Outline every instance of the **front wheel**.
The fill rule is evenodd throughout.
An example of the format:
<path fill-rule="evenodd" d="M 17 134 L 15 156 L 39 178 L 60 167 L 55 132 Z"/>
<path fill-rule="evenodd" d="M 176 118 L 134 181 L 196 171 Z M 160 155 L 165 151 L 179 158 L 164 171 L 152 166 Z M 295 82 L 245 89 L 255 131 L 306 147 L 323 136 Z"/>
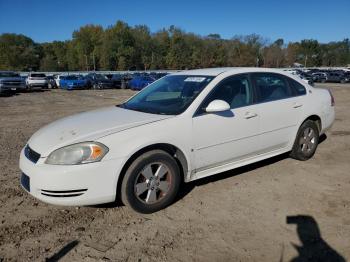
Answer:
<path fill-rule="evenodd" d="M 139 213 L 152 213 L 160 210 L 172 203 L 176 196 L 180 185 L 180 171 L 177 163 L 173 157 L 164 151 L 160 150 L 152 150 L 138 157 L 129 167 L 122 182 L 121 191 L 121 198 L 123 203 Z"/>
<path fill-rule="evenodd" d="M 314 155 L 318 145 L 319 139 L 319 132 L 317 124 L 313 121 L 309 120 L 307 120 L 300 127 L 295 140 L 292 151 L 290 155 L 293 158 L 299 160 L 304 161 L 309 159 Z"/>

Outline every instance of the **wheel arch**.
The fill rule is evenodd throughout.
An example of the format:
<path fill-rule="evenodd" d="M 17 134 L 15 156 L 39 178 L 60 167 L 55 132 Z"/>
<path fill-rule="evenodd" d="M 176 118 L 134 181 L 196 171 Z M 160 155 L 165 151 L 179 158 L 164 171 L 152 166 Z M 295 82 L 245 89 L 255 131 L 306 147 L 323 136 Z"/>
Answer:
<path fill-rule="evenodd" d="M 318 128 L 320 134 L 322 130 L 322 124 L 321 117 L 315 114 L 309 116 L 301 123 L 300 127 L 305 121 L 310 120 L 315 122 Z"/>
<path fill-rule="evenodd" d="M 181 176 L 182 181 L 185 180 L 185 177 L 188 171 L 188 161 L 185 155 L 182 150 L 175 146 L 171 144 L 167 143 L 158 143 L 150 145 L 149 145 L 142 148 L 137 151 L 130 156 L 123 166 L 121 170 L 118 178 L 116 192 L 116 196 L 117 200 L 120 200 L 120 191 L 122 182 L 124 178 L 126 172 L 129 167 L 133 162 L 133 161 L 141 155 L 152 150 L 156 150 L 156 149 L 165 151 L 166 152 L 173 156 L 176 161 L 178 164 L 180 170 Z"/>

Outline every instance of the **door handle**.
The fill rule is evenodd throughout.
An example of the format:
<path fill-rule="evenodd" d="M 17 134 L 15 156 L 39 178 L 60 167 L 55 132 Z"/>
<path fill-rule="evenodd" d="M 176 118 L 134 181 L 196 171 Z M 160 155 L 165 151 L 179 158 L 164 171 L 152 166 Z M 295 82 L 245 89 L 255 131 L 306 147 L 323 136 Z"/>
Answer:
<path fill-rule="evenodd" d="M 294 103 L 293 108 L 299 108 L 303 106 L 303 105 L 298 103 Z"/>
<path fill-rule="evenodd" d="M 248 112 L 246 113 L 245 113 L 244 117 L 245 119 L 249 119 L 252 118 L 257 117 L 257 114 L 255 113 Z"/>

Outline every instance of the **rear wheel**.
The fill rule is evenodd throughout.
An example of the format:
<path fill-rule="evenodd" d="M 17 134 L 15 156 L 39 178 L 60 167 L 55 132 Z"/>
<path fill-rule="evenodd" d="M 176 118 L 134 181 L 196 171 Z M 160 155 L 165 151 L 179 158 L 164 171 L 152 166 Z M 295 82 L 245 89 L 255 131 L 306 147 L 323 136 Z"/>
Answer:
<path fill-rule="evenodd" d="M 129 167 L 122 182 L 121 193 L 122 202 L 137 212 L 144 213 L 151 213 L 162 209 L 172 203 L 178 191 L 180 183 L 180 172 L 177 163 L 173 157 L 164 151 L 160 150 L 152 150 L 138 157 Z"/>
<path fill-rule="evenodd" d="M 311 120 L 307 120 L 300 127 L 295 140 L 292 151 L 290 155 L 292 158 L 303 161 L 310 159 L 314 154 L 317 148 L 319 140 L 319 132 L 317 124 L 313 121 Z"/>

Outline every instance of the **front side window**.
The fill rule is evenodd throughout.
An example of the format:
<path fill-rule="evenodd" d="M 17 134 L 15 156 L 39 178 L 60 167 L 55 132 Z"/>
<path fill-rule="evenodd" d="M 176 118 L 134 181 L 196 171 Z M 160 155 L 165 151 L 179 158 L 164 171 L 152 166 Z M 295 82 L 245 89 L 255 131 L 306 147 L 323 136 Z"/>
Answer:
<path fill-rule="evenodd" d="M 231 109 L 237 108 L 245 106 L 252 104 L 252 98 L 253 98 L 251 85 L 247 75 L 240 75 L 236 76 L 229 77 L 220 82 L 213 90 L 208 96 L 203 103 L 201 107 L 201 113 L 203 113 L 206 107 L 214 100 L 221 100 L 225 101 L 229 104 Z"/>
<path fill-rule="evenodd" d="M 123 104 L 120 107 L 127 109 L 149 113 L 157 114 L 178 115 L 185 111 L 198 95 L 210 82 L 215 76 L 202 76 L 180 75 L 169 75 L 153 83 Z"/>
<path fill-rule="evenodd" d="M 258 96 L 258 102 L 266 102 L 278 100 L 288 98 L 292 96 L 292 93 L 288 84 L 287 79 L 283 76 L 278 74 L 268 73 L 255 73 L 252 74 L 255 85 L 257 90 Z"/>

